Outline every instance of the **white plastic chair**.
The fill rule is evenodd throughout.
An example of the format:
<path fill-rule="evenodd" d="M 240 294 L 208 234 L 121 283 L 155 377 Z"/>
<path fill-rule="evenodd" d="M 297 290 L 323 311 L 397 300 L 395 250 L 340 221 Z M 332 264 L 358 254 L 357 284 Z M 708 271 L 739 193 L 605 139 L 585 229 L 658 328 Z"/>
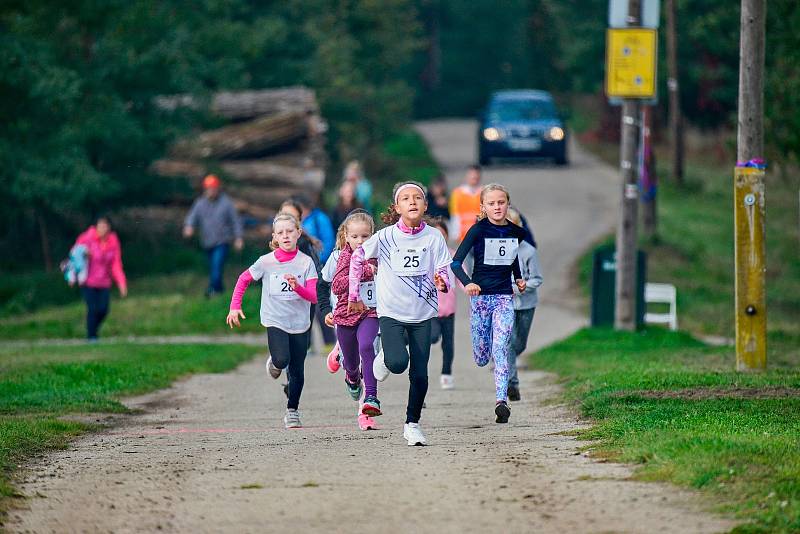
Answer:
<path fill-rule="evenodd" d="M 655 324 L 668 324 L 671 330 L 677 330 L 677 318 L 676 301 L 677 293 L 676 288 L 673 284 L 655 283 L 646 283 L 645 288 L 645 306 L 652 304 L 665 304 L 669 305 L 669 311 L 666 313 L 656 313 L 646 312 L 644 319 L 646 323 Z"/>

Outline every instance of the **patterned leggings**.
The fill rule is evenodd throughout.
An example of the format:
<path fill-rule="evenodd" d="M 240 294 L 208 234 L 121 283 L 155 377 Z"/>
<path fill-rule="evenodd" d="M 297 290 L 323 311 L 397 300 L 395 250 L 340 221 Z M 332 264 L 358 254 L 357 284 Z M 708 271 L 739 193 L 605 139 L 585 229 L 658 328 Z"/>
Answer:
<path fill-rule="evenodd" d="M 513 295 L 478 295 L 471 298 L 471 333 L 474 359 L 478 366 L 484 367 L 493 357 L 495 364 L 494 374 L 496 390 L 496 397 L 498 401 L 506 401 L 509 378 L 509 362 L 508 357 L 514 321 Z"/>

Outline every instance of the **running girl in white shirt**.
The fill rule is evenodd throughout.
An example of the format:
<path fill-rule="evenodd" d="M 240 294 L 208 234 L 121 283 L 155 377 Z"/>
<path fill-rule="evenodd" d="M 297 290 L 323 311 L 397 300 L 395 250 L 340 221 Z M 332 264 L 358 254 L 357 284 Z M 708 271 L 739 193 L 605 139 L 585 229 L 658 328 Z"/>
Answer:
<path fill-rule="evenodd" d="M 366 309 L 358 292 L 367 259 L 378 259 L 378 269 L 376 279 L 377 306 L 383 349 L 375 358 L 374 373 L 380 382 L 390 373 L 400 374 L 408 367 L 410 383 L 404 437 L 409 445 L 426 445 L 426 439 L 419 425 L 419 421 L 428 386 L 428 374 L 427 369 L 430 351 L 431 319 L 437 316 L 438 308 L 437 289 L 444 292 L 450 290 L 447 269 L 451 259 L 446 243 L 440 232 L 422 221 L 427 207 L 425 187 L 416 182 L 409 181 L 396 184 L 393 193 L 393 202 L 381 218 L 389 226 L 379 231 L 355 250 L 350 260 L 349 297 L 348 310 L 358 312 Z"/>
<path fill-rule="evenodd" d="M 273 238 L 270 244 L 273 252 L 262 256 L 249 268 L 240 275 L 233 293 L 226 322 L 232 328 L 240 325 L 240 320 L 245 318 L 241 308 L 242 297 L 252 280 L 263 280 L 260 316 L 262 325 L 267 328 L 270 357 L 267 361 L 267 369 L 271 377 L 277 379 L 283 369 L 288 368 L 288 400 L 284 424 L 287 429 L 302 427 L 298 407 L 304 383 L 304 366 L 308 345 L 310 326 L 310 306 L 317 301 L 316 291 L 317 271 L 311 258 L 297 249 L 297 242 L 301 234 L 299 222 L 292 215 L 280 214 L 275 217 L 273 224 Z"/>

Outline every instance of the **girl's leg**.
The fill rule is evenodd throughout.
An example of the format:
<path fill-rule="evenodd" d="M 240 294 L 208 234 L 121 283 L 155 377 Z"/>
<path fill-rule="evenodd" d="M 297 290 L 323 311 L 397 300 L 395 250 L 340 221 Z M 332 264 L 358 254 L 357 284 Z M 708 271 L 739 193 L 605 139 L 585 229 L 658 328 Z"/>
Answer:
<path fill-rule="evenodd" d="M 441 343 L 443 355 L 442 370 L 442 375 L 452 375 L 452 365 L 454 357 L 454 325 L 455 315 L 444 317 L 438 319 L 441 329 L 442 343 Z"/>
<path fill-rule="evenodd" d="M 433 318 L 431 325 L 431 345 L 438 343 L 441 339 L 442 333 L 440 318 Z"/>
<path fill-rule="evenodd" d="M 290 342 L 290 334 L 276 327 L 267 327 L 268 346 L 271 359 L 274 366 L 279 369 L 285 369 L 289 364 L 291 359 Z"/>
<path fill-rule="evenodd" d="M 358 326 L 347 326 L 337 325 L 336 332 L 336 336 L 339 342 L 340 350 L 342 357 L 342 361 L 346 374 L 347 381 L 354 385 L 359 382 L 359 367 L 360 363 L 358 334 Z"/>
<path fill-rule="evenodd" d="M 96 315 L 96 301 L 94 289 L 87 287 L 82 287 L 81 291 L 87 307 L 86 317 L 87 333 L 87 339 L 92 340 L 97 338 L 97 324 L 95 319 Z"/>
<path fill-rule="evenodd" d="M 97 289 L 97 305 L 95 321 L 96 321 L 96 325 L 95 338 L 99 333 L 99 329 L 108 314 L 110 306 L 110 289 Z"/>
<path fill-rule="evenodd" d="M 482 367 L 488 364 L 492 355 L 492 313 L 493 295 L 478 295 L 470 298 L 471 310 L 471 316 L 470 321 L 474 360 L 478 366 Z"/>
<path fill-rule="evenodd" d="M 523 310 L 516 310 L 515 315 L 513 332 L 509 355 L 509 369 L 510 373 L 509 384 L 517 388 L 519 384 L 517 363 L 517 359 L 525 350 L 527 345 L 527 341 L 535 310 L 535 308 Z"/>
<path fill-rule="evenodd" d="M 380 317 L 379 321 L 381 336 L 381 342 L 383 349 L 385 366 L 394 374 L 398 374 L 403 373 L 408 366 L 409 362 L 409 354 L 407 349 L 405 336 L 406 326 L 398 321 L 389 317 Z M 428 347 L 430 344 L 430 338 L 427 339 Z"/>
<path fill-rule="evenodd" d="M 495 368 L 494 372 L 496 389 L 496 400 L 501 401 L 507 401 L 507 391 L 509 379 L 509 361 L 508 356 L 514 322 L 513 297 L 509 295 L 495 295 L 491 324 L 492 332 L 492 353 L 495 363 Z"/>
<path fill-rule="evenodd" d="M 431 319 L 418 323 L 405 324 L 408 333 L 410 357 L 409 379 L 410 383 L 406 423 L 418 423 L 420 418 L 428 387 L 428 366 L 430 351 L 430 341 Z"/>
<path fill-rule="evenodd" d="M 358 353 L 360 354 L 361 368 L 364 380 L 365 392 L 365 396 L 373 396 L 377 397 L 377 381 L 374 375 L 373 368 L 373 363 L 375 358 L 374 343 L 378 330 L 378 320 L 375 318 L 367 317 L 360 322 L 357 328 L 357 333 Z"/>
<path fill-rule="evenodd" d="M 300 398 L 304 384 L 304 367 L 308 344 L 309 330 L 300 334 L 287 334 L 289 342 L 289 347 L 291 356 L 287 372 L 289 383 L 289 387 L 287 409 L 298 409 Z"/>

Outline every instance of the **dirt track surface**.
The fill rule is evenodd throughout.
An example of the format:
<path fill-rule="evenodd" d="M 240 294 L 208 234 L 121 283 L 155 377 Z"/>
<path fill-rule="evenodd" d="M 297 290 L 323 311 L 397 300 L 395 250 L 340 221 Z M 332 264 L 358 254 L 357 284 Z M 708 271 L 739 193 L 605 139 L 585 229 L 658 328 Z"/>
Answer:
<path fill-rule="evenodd" d="M 342 374 L 328 375 L 321 357 L 309 358 L 302 408 L 304 430 L 284 431 L 281 421 L 285 401 L 279 383 L 266 377 L 263 357 L 228 374 L 195 376 L 164 391 L 129 401 L 141 414 L 121 417 L 108 430 L 79 439 L 66 451 L 55 453 L 31 465 L 21 489 L 30 497 L 23 509 L 10 513 L 9 531 L 85 532 L 350 532 L 356 529 L 402 532 L 721 532 L 733 524 L 700 511 L 696 495 L 663 485 L 629 481 L 629 467 L 594 461 L 579 451 L 583 444 L 564 434 L 583 426 L 567 408 L 546 402 L 559 393 L 552 376 L 532 371 L 521 375 L 523 402 L 514 403 L 510 425 L 493 423 L 493 385 L 490 373 L 473 365 L 468 344 L 468 322 L 462 297 L 457 321 L 456 390 L 443 392 L 438 386 L 440 354 L 437 346 L 432 352 L 430 389 L 422 422 L 431 446 L 408 448 L 401 437 L 408 378 L 394 375 L 379 387 L 385 415 L 378 420 L 383 430 L 360 432 L 355 424 L 356 405 L 346 396 Z M 514 201 L 530 218 L 540 244 L 545 284 L 529 347 L 535 348 L 568 334 L 585 323 L 570 292 L 570 269 L 579 253 L 614 224 L 615 175 L 586 154 L 573 151 L 574 165 L 564 170 L 545 166 L 489 169 L 485 178 L 510 185 Z M 421 124 L 420 128 L 454 182 L 472 159 L 475 124 L 464 120 Z"/>

